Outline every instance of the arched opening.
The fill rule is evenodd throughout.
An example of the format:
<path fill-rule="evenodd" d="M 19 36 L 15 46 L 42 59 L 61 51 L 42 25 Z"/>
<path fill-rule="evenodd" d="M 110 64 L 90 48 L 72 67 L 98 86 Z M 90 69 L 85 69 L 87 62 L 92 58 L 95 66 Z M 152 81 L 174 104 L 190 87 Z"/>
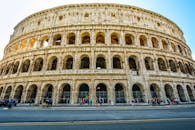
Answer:
<path fill-rule="evenodd" d="M 177 72 L 177 70 L 175 62 L 173 60 L 169 60 L 169 65 L 172 72 Z"/>
<path fill-rule="evenodd" d="M 60 46 L 61 44 L 62 38 L 60 34 L 58 34 L 54 36 L 53 41 L 53 46 Z"/>
<path fill-rule="evenodd" d="M 115 85 L 115 102 L 118 103 L 125 103 L 126 102 L 125 99 L 124 86 L 123 88 L 122 84 L 118 83 Z"/>
<path fill-rule="evenodd" d="M 67 37 L 67 44 L 75 44 L 75 41 L 76 37 L 74 33 L 69 33 Z"/>
<path fill-rule="evenodd" d="M 21 50 L 24 51 L 25 51 L 25 50 L 27 46 L 27 40 L 23 40 L 21 46 Z"/>
<path fill-rule="evenodd" d="M 158 62 L 159 70 L 164 71 L 166 71 L 167 70 L 165 62 L 162 58 L 158 58 Z"/>
<path fill-rule="evenodd" d="M 97 85 L 96 88 L 96 96 L 99 104 L 101 101 L 103 103 L 107 103 L 107 88 L 105 84 L 101 83 Z"/>
<path fill-rule="evenodd" d="M 34 84 L 30 86 L 27 91 L 26 103 L 35 103 L 37 94 L 37 89 L 38 89 L 37 85 Z"/>
<path fill-rule="evenodd" d="M 181 102 L 185 102 L 186 100 L 185 96 L 184 91 L 181 85 L 177 85 L 177 89 L 179 97 Z"/>
<path fill-rule="evenodd" d="M 147 70 L 154 70 L 154 67 L 152 58 L 148 57 L 146 57 L 145 60 L 145 66 Z"/>
<path fill-rule="evenodd" d="M 185 67 L 186 69 L 186 73 L 190 73 L 188 74 L 192 75 L 192 72 L 190 67 L 186 62 Z"/>
<path fill-rule="evenodd" d="M 121 60 L 120 56 L 114 56 L 113 59 L 113 68 L 116 69 L 122 69 Z"/>
<path fill-rule="evenodd" d="M 137 61 L 137 57 L 135 56 L 130 56 L 128 60 L 129 68 L 134 71 L 137 71 L 138 70 Z"/>
<path fill-rule="evenodd" d="M 21 72 L 28 72 L 30 64 L 30 60 L 28 59 L 24 61 L 22 65 L 22 69 Z"/>
<path fill-rule="evenodd" d="M 87 56 L 85 56 L 82 58 L 81 59 L 80 69 L 89 69 L 90 68 L 90 64 L 89 57 Z"/>
<path fill-rule="evenodd" d="M 153 47 L 154 48 L 158 48 L 159 47 L 158 42 L 158 40 L 154 37 L 151 38 L 151 39 Z"/>
<path fill-rule="evenodd" d="M 119 44 L 119 38 L 117 33 L 112 33 L 111 36 L 111 44 Z"/>
<path fill-rule="evenodd" d="M 13 74 L 17 73 L 19 65 L 19 61 L 15 62 L 15 63 L 13 67 L 12 74 Z"/>
<path fill-rule="evenodd" d="M 9 99 L 11 94 L 12 86 L 9 86 L 6 90 L 4 97 L 4 99 Z"/>
<path fill-rule="evenodd" d="M 192 91 L 192 90 L 189 85 L 185 86 L 187 87 L 187 91 L 191 101 L 195 101 L 194 98 Z"/>
<path fill-rule="evenodd" d="M 132 88 L 133 95 L 133 99 L 134 98 L 136 102 L 144 102 L 143 88 L 142 90 L 141 85 L 135 84 L 134 84 Z"/>
<path fill-rule="evenodd" d="M 147 40 L 146 36 L 142 35 L 139 37 L 140 45 L 141 46 L 147 46 Z"/>
<path fill-rule="evenodd" d="M 99 69 L 106 69 L 106 61 L 104 57 L 99 56 L 98 58 L 97 56 L 96 63 L 96 68 Z"/>
<path fill-rule="evenodd" d="M 56 70 L 57 68 L 57 64 L 58 60 L 56 56 L 52 56 L 49 60 L 48 66 L 47 70 Z"/>
<path fill-rule="evenodd" d="M 9 74 L 11 67 L 12 69 L 13 63 L 10 63 L 7 67 L 5 73 L 5 75 Z"/>
<path fill-rule="evenodd" d="M 168 45 L 166 41 L 164 40 L 162 40 L 162 45 L 164 50 L 168 50 Z"/>
<path fill-rule="evenodd" d="M 43 67 L 43 58 L 37 58 L 35 61 L 33 71 L 41 71 Z"/>
<path fill-rule="evenodd" d="M 193 75 L 194 70 L 193 65 L 189 63 L 188 66 L 188 70 L 191 76 L 192 75 Z M 195 73 L 194 72 L 194 74 L 195 74 Z"/>
<path fill-rule="evenodd" d="M 126 45 L 133 45 L 134 43 L 134 36 L 130 34 L 125 34 L 125 41 Z"/>
<path fill-rule="evenodd" d="M 150 85 L 150 89 L 151 97 L 154 98 L 160 98 L 160 90 L 158 86 L 158 85 L 153 83 L 153 84 Z"/>
<path fill-rule="evenodd" d="M 59 92 L 60 94 L 59 103 L 66 104 L 70 104 L 71 89 L 70 85 L 65 83 L 66 84 L 63 84 Z"/>
<path fill-rule="evenodd" d="M 21 101 L 22 94 L 23 90 L 23 86 L 21 85 L 17 87 L 15 91 L 14 99 L 18 101 L 19 104 Z"/>
<path fill-rule="evenodd" d="M 53 85 L 49 84 L 45 85 L 42 91 L 42 100 L 45 101 L 46 101 L 46 99 L 52 100 L 52 97 L 53 93 L 52 95 L 53 91 Z"/>
<path fill-rule="evenodd" d="M 171 42 L 171 45 L 173 52 L 176 52 L 176 47 L 173 42 L 172 44 Z"/>
<path fill-rule="evenodd" d="M 71 56 L 66 56 L 68 57 L 64 58 L 63 67 L 63 69 L 73 69 L 73 57 Z"/>
<path fill-rule="evenodd" d="M 179 53 L 182 54 L 183 54 L 182 49 L 180 45 L 178 45 Z"/>
<path fill-rule="evenodd" d="M 166 83 L 165 88 L 166 97 L 172 101 L 173 101 L 174 97 L 175 98 L 173 93 L 173 89 L 168 83 L 167 85 Z"/>
<path fill-rule="evenodd" d="M 82 34 L 82 39 L 81 37 L 82 41 L 82 44 L 90 44 L 90 34 L 87 32 L 86 32 Z"/>
<path fill-rule="evenodd" d="M 49 37 L 48 36 L 44 36 L 41 41 L 40 44 L 40 46 L 41 48 L 49 46 L 48 45 Z"/>
<path fill-rule="evenodd" d="M 104 44 L 105 42 L 105 37 L 104 33 L 100 32 L 98 32 L 96 36 L 96 43 Z"/>
<path fill-rule="evenodd" d="M 184 69 L 183 64 L 180 62 L 178 62 L 179 67 L 181 72 L 184 73 L 186 73 Z"/>
<path fill-rule="evenodd" d="M 35 49 L 37 45 L 37 38 L 32 38 L 30 41 L 30 49 Z"/>
<path fill-rule="evenodd" d="M 88 103 L 89 103 L 89 86 L 88 85 L 84 83 L 85 84 L 81 84 L 79 88 L 79 91 L 78 102 L 83 104 Z"/>
<path fill-rule="evenodd" d="M 0 98 L 3 91 L 3 87 L 1 87 L 0 90 Z"/>

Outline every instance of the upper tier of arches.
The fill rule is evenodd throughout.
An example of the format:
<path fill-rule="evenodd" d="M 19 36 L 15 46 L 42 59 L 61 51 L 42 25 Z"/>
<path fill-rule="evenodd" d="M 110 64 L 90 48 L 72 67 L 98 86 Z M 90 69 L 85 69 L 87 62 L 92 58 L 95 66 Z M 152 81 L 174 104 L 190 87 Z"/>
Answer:
<path fill-rule="evenodd" d="M 37 49 L 42 49 L 54 47 L 77 46 L 87 45 L 108 46 L 123 46 L 130 47 L 147 48 L 164 51 L 176 53 L 183 56 L 187 56 L 187 57 L 191 58 L 191 52 L 188 47 L 185 46 L 178 42 L 165 38 L 157 36 L 152 35 L 148 35 L 141 33 L 139 34 L 131 32 L 124 32 L 112 31 L 108 32 L 104 31 L 92 31 L 94 32 L 86 31 L 82 31 L 80 32 L 76 31 L 72 31 L 70 32 L 60 32 L 52 34 L 53 35 L 46 34 L 39 36 L 34 36 L 24 39 L 15 42 L 9 46 L 5 49 L 5 57 L 7 56 L 14 55 L 20 53 Z"/>

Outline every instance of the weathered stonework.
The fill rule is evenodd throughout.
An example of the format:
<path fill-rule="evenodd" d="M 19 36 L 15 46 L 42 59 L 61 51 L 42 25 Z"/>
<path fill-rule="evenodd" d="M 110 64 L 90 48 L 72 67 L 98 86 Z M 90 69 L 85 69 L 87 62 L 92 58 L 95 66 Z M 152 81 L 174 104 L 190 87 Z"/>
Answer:
<path fill-rule="evenodd" d="M 48 98 L 52 98 L 54 104 L 59 104 L 63 103 L 70 104 L 76 104 L 80 102 L 81 98 L 90 99 L 94 105 L 99 96 L 104 97 L 104 102 L 121 103 L 128 103 L 134 98 L 140 102 L 145 102 L 149 99 L 156 97 L 164 101 L 168 98 L 172 100 L 176 98 L 183 102 L 190 102 L 195 101 L 195 63 L 192 59 L 190 49 L 186 43 L 181 30 L 177 25 L 168 19 L 156 13 L 143 9 L 132 6 L 115 4 L 79 4 L 77 5 L 67 5 L 42 11 L 29 16 L 22 21 L 15 27 L 9 43 L 5 48 L 3 60 L 0 61 L 0 98 L 15 99 L 21 100 L 22 103 L 26 103 L 32 100 L 37 104 L 43 99 Z"/>

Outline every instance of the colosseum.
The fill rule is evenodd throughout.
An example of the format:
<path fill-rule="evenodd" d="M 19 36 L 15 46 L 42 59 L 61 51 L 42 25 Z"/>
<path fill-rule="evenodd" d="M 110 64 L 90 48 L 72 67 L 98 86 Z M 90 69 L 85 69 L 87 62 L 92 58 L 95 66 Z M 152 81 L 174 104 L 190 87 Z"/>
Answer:
<path fill-rule="evenodd" d="M 82 99 L 89 99 L 93 105 L 96 103 L 98 98 L 102 97 L 104 104 L 127 104 L 134 99 L 140 103 L 146 103 L 149 99 L 158 98 L 165 102 L 168 99 L 172 100 L 176 99 L 182 102 L 195 102 L 195 63 L 192 58 L 191 51 L 184 38 L 182 30 L 173 22 L 167 18 L 161 15 L 148 10 L 128 5 L 99 3 L 92 4 L 82 4 L 66 5 L 44 10 L 29 16 L 16 25 L 8 43 L 4 50 L 4 56 L 0 63 L 0 99 L 13 99 L 17 100 L 21 103 L 27 103 L 32 101 L 36 104 L 39 104 L 41 100 L 49 98 L 54 105 L 67 104 L 79 104 Z"/>

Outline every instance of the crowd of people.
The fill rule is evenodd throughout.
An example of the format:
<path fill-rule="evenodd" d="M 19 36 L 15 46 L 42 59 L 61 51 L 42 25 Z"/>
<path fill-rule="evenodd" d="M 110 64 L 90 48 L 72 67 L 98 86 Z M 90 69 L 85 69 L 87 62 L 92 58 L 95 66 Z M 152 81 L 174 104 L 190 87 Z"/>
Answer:
<path fill-rule="evenodd" d="M 159 98 L 153 97 L 155 98 L 152 98 L 148 100 L 147 99 L 147 104 L 150 105 L 156 106 L 164 104 L 167 105 L 178 104 L 180 103 L 178 99 L 176 98 L 175 98 L 171 100 L 168 98 L 164 101 L 163 101 Z M 19 100 L 7 99 L 0 99 L 0 107 L 3 106 L 8 108 L 12 108 L 13 106 L 17 106 L 18 102 L 19 104 L 20 102 Z M 51 98 L 45 98 L 47 99 L 43 99 L 40 101 L 40 105 L 42 105 L 42 107 L 51 107 L 53 103 Z M 80 105 L 85 105 L 83 104 L 92 105 L 92 98 L 91 98 L 88 96 L 84 97 L 83 97 L 79 99 Z M 101 105 L 105 103 L 107 104 L 111 104 L 112 105 L 111 101 L 103 98 L 103 97 L 99 96 L 101 97 L 96 97 L 96 105 Z M 137 105 L 141 100 L 144 104 L 144 101 L 137 98 L 135 98 L 130 101 L 130 105 L 133 106 Z M 34 104 L 34 100 L 33 100 L 29 102 L 29 105 Z"/>
<path fill-rule="evenodd" d="M 12 107 L 17 105 L 20 101 L 11 99 L 1 99 L 0 102 L 0 106 L 8 107 L 10 109 Z"/>

